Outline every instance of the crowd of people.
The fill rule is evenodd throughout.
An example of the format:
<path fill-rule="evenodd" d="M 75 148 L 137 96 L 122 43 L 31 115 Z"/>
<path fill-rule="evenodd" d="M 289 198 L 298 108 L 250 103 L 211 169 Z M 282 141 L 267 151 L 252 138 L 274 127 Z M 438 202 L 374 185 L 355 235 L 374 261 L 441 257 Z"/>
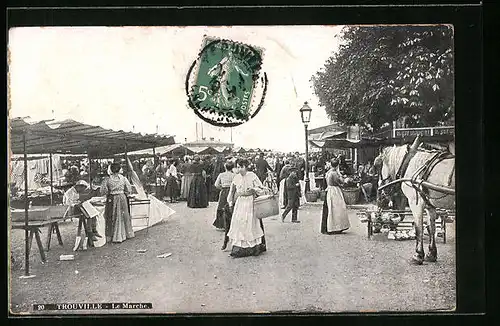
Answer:
<path fill-rule="evenodd" d="M 320 181 L 317 186 L 326 191 L 321 220 L 321 234 L 338 234 L 350 228 L 346 205 L 341 188 L 356 178 L 368 193 L 376 188 L 376 170 L 371 162 L 350 167 L 342 155 L 336 155 L 325 153 L 311 155 L 307 172 L 304 157 L 297 154 L 268 154 L 260 153 L 256 155 L 222 156 L 187 156 L 180 158 L 162 159 L 156 163 L 152 160 L 136 160 L 131 164 L 147 192 L 153 192 L 151 187 L 154 182 L 160 186 L 156 191 L 161 199 L 172 203 L 184 201 L 189 209 L 207 208 L 210 202 L 218 202 L 213 227 L 225 231 L 221 249 L 225 250 L 230 244 L 232 257 L 243 257 L 251 255 L 258 255 L 266 250 L 266 240 L 262 220 L 255 217 L 253 201 L 256 197 L 270 193 L 266 181 L 270 176 L 276 184 L 279 194 L 279 204 L 282 209 L 281 219 L 282 223 L 291 212 L 291 223 L 299 223 L 298 214 L 302 190 L 301 183 L 307 173 L 314 173 Z M 118 162 L 97 162 L 95 167 L 89 168 L 99 175 L 104 174 L 100 187 L 100 195 L 106 197 L 105 216 L 105 235 L 108 242 L 120 242 L 135 236 L 132 228 L 127 196 L 134 190 L 125 175 L 132 171 L 127 171 L 127 165 L 123 165 Z M 65 197 L 69 198 L 72 192 L 80 192 L 88 187 L 83 180 L 88 167 L 70 165 L 67 174 L 80 179 Z M 95 229 L 95 223 L 90 222 L 87 230 L 93 240 L 100 236 Z M 82 172 L 77 175 L 77 169 Z"/>

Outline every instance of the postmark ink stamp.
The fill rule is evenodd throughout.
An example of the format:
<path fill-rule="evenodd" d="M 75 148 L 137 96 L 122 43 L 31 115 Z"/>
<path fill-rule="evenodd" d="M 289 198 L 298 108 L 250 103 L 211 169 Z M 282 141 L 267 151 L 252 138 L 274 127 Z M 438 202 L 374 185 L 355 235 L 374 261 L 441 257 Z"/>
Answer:
<path fill-rule="evenodd" d="M 222 40 L 210 37 L 206 37 L 198 57 L 191 66 L 186 77 L 186 91 L 189 107 L 203 120 L 213 125 L 230 127 L 239 125 L 253 118 L 260 110 L 263 104 L 267 88 L 267 75 L 261 71 L 263 56 L 263 49 L 230 40 Z"/>

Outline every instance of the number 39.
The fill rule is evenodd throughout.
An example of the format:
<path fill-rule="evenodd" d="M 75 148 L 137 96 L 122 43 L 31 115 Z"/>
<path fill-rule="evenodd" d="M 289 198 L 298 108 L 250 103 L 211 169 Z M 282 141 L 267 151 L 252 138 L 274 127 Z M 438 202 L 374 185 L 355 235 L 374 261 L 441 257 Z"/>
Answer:
<path fill-rule="evenodd" d="M 199 86 L 199 93 L 203 95 L 199 100 L 202 101 L 206 100 L 206 99 L 208 95 L 207 96 L 208 88 L 205 86 Z"/>

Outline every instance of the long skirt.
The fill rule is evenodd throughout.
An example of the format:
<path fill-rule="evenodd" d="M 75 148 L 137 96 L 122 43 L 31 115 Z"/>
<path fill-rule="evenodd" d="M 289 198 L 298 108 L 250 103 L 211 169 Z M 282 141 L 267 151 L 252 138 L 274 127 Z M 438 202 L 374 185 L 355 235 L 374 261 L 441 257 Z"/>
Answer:
<path fill-rule="evenodd" d="M 217 209 L 216 214 L 216 218 L 213 223 L 213 226 L 219 229 L 224 229 L 225 224 L 224 215 L 228 205 L 227 201 L 227 197 L 229 193 L 230 187 L 225 187 L 220 191 L 219 196 Z"/>
<path fill-rule="evenodd" d="M 189 189 L 192 181 L 194 177 L 194 175 L 190 173 L 186 173 L 182 178 L 181 187 L 181 191 L 180 198 L 185 199 L 187 199 L 189 195 Z"/>
<path fill-rule="evenodd" d="M 340 188 L 336 186 L 328 186 L 326 196 L 323 206 L 321 226 L 321 233 L 326 234 L 330 234 L 335 233 L 346 230 L 350 228 L 350 223 L 348 218 L 347 209 L 344 198 L 342 192 Z"/>
<path fill-rule="evenodd" d="M 211 190 L 210 194 L 210 198 L 209 198 L 211 202 L 218 202 L 220 195 L 221 190 L 217 189 L 216 187 L 212 187 Z"/>
<path fill-rule="evenodd" d="M 218 202 L 220 197 L 219 195 L 221 191 L 221 190 L 215 187 L 213 183 L 214 183 L 217 178 L 217 177 L 215 174 L 214 176 L 210 178 L 209 197 L 209 201 L 214 202 Z M 208 179 L 207 177 L 207 181 L 209 181 Z"/>
<path fill-rule="evenodd" d="M 187 206 L 191 208 L 204 208 L 208 207 L 208 193 L 206 185 L 205 178 L 201 175 L 195 175 L 191 182 L 189 190 L 187 201 Z"/>
<path fill-rule="evenodd" d="M 123 194 L 119 194 L 115 195 L 108 195 L 105 208 L 105 232 L 106 238 L 113 242 L 120 243 L 127 239 L 134 237 L 134 232 L 132 226 L 131 216 L 130 216 L 127 197 Z"/>
<path fill-rule="evenodd" d="M 165 192 L 165 196 L 172 198 L 176 198 L 178 197 L 180 192 L 179 190 L 179 186 L 175 177 L 171 176 L 169 176 L 166 181 Z"/>
<path fill-rule="evenodd" d="M 256 218 L 254 214 L 254 209 L 253 196 L 239 196 L 236 200 L 231 221 L 231 225 L 228 234 L 232 247 L 231 256 L 236 258 L 240 257 L 253 256 L 259 255 L 266 250 L 266 245 L 262 220 Z"/>
<path fill-rule="evenodd" d="M 215 197 L 214 196 L 214 191 L 217 190 L 213 184 L 213 180 L 211 176 L 208 175 L 206 178 L 206 185 L 208 194 L 208 198 L 210 202 L 217 202 L 219 198 Z"/>

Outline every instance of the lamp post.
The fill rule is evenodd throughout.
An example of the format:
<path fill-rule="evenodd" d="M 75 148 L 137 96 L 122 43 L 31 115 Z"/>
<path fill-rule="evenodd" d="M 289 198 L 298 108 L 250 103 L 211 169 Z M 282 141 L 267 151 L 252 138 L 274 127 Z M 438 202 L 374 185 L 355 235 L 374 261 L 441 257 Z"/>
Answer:
<path fill-rule="evenodd" d="M 300 110 L 302 122 L 303 122 L 305 131 L 305 181 L 305 192 L 309 192 L 310 190 L 309 170 L 308 149 L 308 125 L 310 121 L 312 109 L 309 107 L 307 102 L 304 102 L 304 104 Z"/>

